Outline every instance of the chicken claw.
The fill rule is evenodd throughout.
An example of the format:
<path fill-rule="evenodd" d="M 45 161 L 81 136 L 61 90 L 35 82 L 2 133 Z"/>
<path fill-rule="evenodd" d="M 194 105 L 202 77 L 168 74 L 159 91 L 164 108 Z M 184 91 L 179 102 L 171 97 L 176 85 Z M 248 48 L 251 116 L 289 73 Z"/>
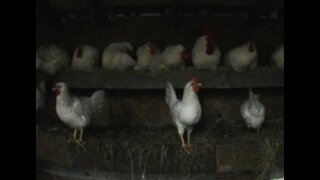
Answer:
<path fill-rule="evenodd" d="M 186 144 L 182 144 L 180 152 L 186 152 L 188 155 L 190 153 L 188 149 L 188 146 Z"/>

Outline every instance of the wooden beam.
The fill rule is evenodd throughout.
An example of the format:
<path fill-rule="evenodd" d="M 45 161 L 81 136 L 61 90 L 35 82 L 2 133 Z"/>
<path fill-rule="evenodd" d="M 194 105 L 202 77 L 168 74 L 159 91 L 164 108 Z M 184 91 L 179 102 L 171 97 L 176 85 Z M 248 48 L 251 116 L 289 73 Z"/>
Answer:
<path fill-rule="evenodd" d="M 175 88 L 184 88 L 185 83 L 190 80 L 192 76 L 197 76 L 201 81 L 204 89 L 223 89 L 236 88 L 261 87 L 284 87 L 284 76 L 283 71 L 273 67 L 260 67 L 253 71 L 238 73 L 231 70 L 227 73 L 226 68 L 222 67 L 214 71 L 204 70 L 198 70 L 192 67 L 188 67 L 183 70 L 170 70 L 153 73 L 149 72 L 136 72 L 131 70 L 119 72 L 113 72 L 107 71 L 101 68 L 95 68 L 92 73 L 89 73 L 74 71 L 69 68 L 65 69 L 55 77 L 55 80 L 65 82 L 72 88 L 99 89 L 97 88 L 111 89 L 164 89 L 166 85 L 166 82 L 171 82 Z"/>
<path fill-rule="evenodd" d="M 137 7 L 158 6 L 168 6 L 172 5 L 172 0 L 118 0 L 100 0 L 101 4 L 106 7 Z M 255 4 L 255 0 L 198 0 L 196 1 L 184 1 L 183 6 L 210 6 L 231 7 L 251 7 Z M 57 10 L 70 9 L 78 9 L 85 8 L 89 5 L 90 1 L 86 0 L 49 0 L 54 6 Z"/>

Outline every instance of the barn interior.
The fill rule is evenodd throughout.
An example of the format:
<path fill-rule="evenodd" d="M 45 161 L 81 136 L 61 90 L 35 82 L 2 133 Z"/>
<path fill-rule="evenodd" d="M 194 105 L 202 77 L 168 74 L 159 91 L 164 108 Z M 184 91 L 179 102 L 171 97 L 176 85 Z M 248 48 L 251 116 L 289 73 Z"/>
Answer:
<path fill-rule="evenodd" d="M 43 79 L 46 83 L 45 106 L 36 112 L 36 179 L 56 180 L 75 179 L 220 179 L 235 180 L 278 179 L 283 178 L 284 158 L 284 70 L 276 67 L 271 63 L 270 56 L 277 46 L 284 43 L 284 7 L 283 0 L 184 0 L 36 0 L 36 48 L 43 46 L 56 45 L 64 49 L 71 57 L 77 45 L 86 44 L 99 49 L 99 62 L 91 72 L 75 71 L 67 65 L 54 75 L 50 75 L 41 70 L 36 70 L 36 87 Z M 130 42 L 135 49 L 130 55 L 136 60 L 136 49 L 147 42 L 153 42 L 162 50 L 167 46 L 173 44 L 181 44 L 190 52 L 198 38 L 207 30 L 215 32 L 215 42 L 221 50 L 221 59 L 225 58 L 228 51 L 234 47 L 240 46 L 250 38 L 254 38 L 258 55 L 258 65 L 256 69 L 244 72 L 236 72 L 227 68 L 221 63 L 216 70 L 202 70 L 195 68 L 191 60 L 187 61 L 185 69 L 174 69 L 152 72 L 147 71 L 139 72 L 132 69 L 121 71 L 106 71 L 101 64 L 102 52 L 111 42 Z M 56 97 L 52 90 L 54 82 L 67 82 L 72 96 L 89 96 L 96 90 L 103 89 L 105 93 L 104 111 L 96 115 L 84 132 L 83 136 L 86 142 L 84 146 L 68 142 L 68 138 L 74 131 L 60 120 L 56 112 Z M 201 120 L 194 127 L 191 137 L 192 146 L 188 152 L 181 151 L 181 142 L 170 115 L 170 110 L 165 100 L 166 83 L 171 82 L 176 90 L 177 96 L 181 100 L 185 84 L 194 76 L 198 77 L 203 85 L 198 95 L 202 110 Z M 250 86 L 264 105 L 266 110 L 265 119 L 259 132 L 248 128 L 240 114 L 240 106 L 249 96 Z"/>

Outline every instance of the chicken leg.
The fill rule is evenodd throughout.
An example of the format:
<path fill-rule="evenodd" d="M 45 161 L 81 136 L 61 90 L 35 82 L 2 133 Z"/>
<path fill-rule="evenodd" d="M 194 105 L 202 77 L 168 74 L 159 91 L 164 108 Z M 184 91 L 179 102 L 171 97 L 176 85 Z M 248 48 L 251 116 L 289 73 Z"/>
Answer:
<path fill-rule="evenodd" d="M 74 129 L 74 131 L 73 136 L 68 138 L 68 143 L 71 143 L 76 141 L 77 129 Z"/>
<path fill-rule="evenodd" d="M 80 130 L 80 136 L 78 140 L 77 135 L 77 129 L 74 129 L 74 132 L 72 137 L 69 137 L 68 142 L 69 143 L 75 143 L 80 146 L 80 147 L 84 149 L 84 151 L 88 151 L 87 150 L 85 147 L 85 143 L 82 138 L 83 134 L 83 129 Z"/>
<path fill-rule="evenodd" d="M 187 139 L 188 137 L 187 147 L 191 147 L 192 145 L 190 143 L 190 136 L 193 129 L 192 128 L 188 128 L 187 131 Z"/>
<path fill-rule="evenodd" d="M 185 143 L 183 136 L 183 134 L 179 134 L 180 137 L 182 142 L 181 150 L 179 151 L 183 151 L 182 150 L 188 153 L 189 153 L 187 145 Z"/>

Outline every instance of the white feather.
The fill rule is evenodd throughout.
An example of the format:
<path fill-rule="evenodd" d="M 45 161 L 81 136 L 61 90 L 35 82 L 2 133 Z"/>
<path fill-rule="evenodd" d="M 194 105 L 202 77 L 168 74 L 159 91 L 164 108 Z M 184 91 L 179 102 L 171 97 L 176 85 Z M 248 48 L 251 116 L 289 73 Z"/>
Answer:
<path fill-rule="evenodd" d="M 259 130 L 261 126 L 264 121 L 265 117 L 265 108 L 263 104 L 259 101 L 259 96 L 254 94 L 251 90 L 251 87 L 249 90 L 249 99 L 244 102 L 241 106 L 240 109 L 241 115 L 245 122 L 248 128 L 258 129 Z"/>
<path fill-rule="evenodd" d="M 166 47 L 162 54 L 163 58 L 162 60 L 164 65 L 171 68 L 181 68 L 185 67 L 185 63 L 181 56 L 181 52 L 182 54 L 185 49 L 182 45 L 171 45 Z"/>
<path fill-rule="evenodd" d="M 165 99 L 169 107 L 171 116 L 173 121 L 177 128 L 179 134 L 183 136 L 183 134 L 187 128 L 189 136 L 193 129 L 193 126 L 199 122 L 201 117 L 202 111 L 202 109 L 197 95 L 194 91 L 192 85 L 192 81 L 189 81 L 185 86 L 182 100 L 177 99 L 176 94 L 173 87 L 171 83 L 167 83 Z"/>
<path fill-rule="evenodd" d="M 137 51 L 137 63 L 134 69 L 138 71 L 148 70 L 152 71 L 163 70 L 169 69 L 162 63 L 162 55 L 159 49 L 155 54 L 152 55 L 150 52 L 150 42 L 147 43 L 139 47 Z"/>
<path fill-rule="evenodd" d="M 41 69 L 45 72 L 50 75 L 54 75 L 59 72 L 62 68 L 69 65 L 70 61 L 70 57 L 66 51 L 54 45 L 52 45 L 48 47 L 40 47 L 37 52 L 39 57 L 44 60 L 43 64 Z"/>
<path fill-rule="evenodd" d="M 135 65 L 136 63 L 133 59 L 127 52 L 129 52 L 133 51 L 133 48 L 131 44 L 123 42 L 119 42 L 121 43 L 112 43 L 107 47 L 105 49 L 103 53 L 102 62 L 103 67 L 108 70 L 124 70 Z"/>
<path fill-rule="evenodd" d="M 74 50 L 71 67 L 72 69 L 77 70 L 89 72 L 91 72 L 92 68 L 97 64 L 99 56 L 99 51 L 94 47 L 86 45 L 82 45 L 80 46 Z M 81 57 L 78 57 L 78 51 L 81 51 Z"/>
<path fill-rule="evenodd" d="M 206 52 L 207 46 L 206 48 L 207 40 L 207 36 L 201 36 L 196 42 L 192 50 L 192 59 L 194 66 L 198 69 L 208 69 L 215 70 L 220 62 L 221 51 L 220 50 L 218 46 L 215 46 L 215 50 L 213 54 L 210 55 L 206 54 Z"/>
<path fill-rule="evenodd" d="M 250 52 L 249 49 L 250 44 L 248 41 L 248 43 L 232 49 L 228 52 L 224 60 L 224 63 L 229 66 L 231 66 L 234 70 L 238 72 L 242 72 L 249 69 L 253 70 L 254 69 L 257 67 L 258 59 L 257 60 L 258 53 L 255 47 L 253 52 Z"/>
<path fill-rule="evenodd" d="M 66 83 L 61 82 L 56 85 L 56 89 L 59 85 L 60 94 L 56 96 L 56 110 L 57 114 L 61 121 L 62 121 L 70 127 L 74 129 L 78 129 L 79 130 L 84 128 L 90 124 L 93 114 L 100 111 L 105 101 L 105 96 L 104 91 L 100 90 L 93 93 L 91 97 L 78 97 L 70 95 L 68 87 Z"/>

